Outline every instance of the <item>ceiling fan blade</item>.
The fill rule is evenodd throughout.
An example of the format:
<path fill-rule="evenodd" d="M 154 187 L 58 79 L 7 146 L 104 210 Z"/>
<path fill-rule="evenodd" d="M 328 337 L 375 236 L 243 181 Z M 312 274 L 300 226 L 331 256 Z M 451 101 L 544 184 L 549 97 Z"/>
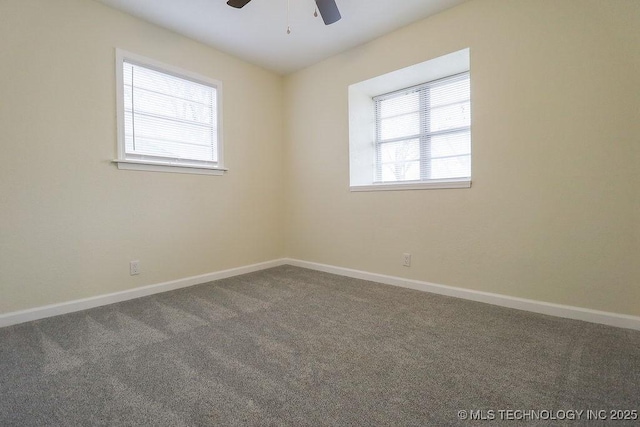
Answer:
<path fill-rule="evenodd" d="M 251 1 L 252 0 L 228 0 L 227 3 L 230 6 L 236 8 L 241 8 Z"/>
<path fill-rule="evenodd" d="M 335 0 L 315 0 L 316 4 L 325 24 L 329 25 L 336 22 L 341 19 L 341 15 L 336 4 Z"/>

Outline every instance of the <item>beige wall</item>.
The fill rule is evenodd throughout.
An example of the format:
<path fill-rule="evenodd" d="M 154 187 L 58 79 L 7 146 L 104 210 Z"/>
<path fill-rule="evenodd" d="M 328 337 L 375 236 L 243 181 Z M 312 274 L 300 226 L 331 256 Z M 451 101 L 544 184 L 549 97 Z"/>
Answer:
<path fill-rule="evenodd" d="M 283 255 L 282 186 L 282 77 L 89 0 L 1 0 L 0 13 L 0 313 L 92 296 L 279 258 Z M 222 177 L 118 170 L 110 161 L 116 156 L 115 65 L 114 47 L 120 48 L 224 81 L 225 160 L 230 173 Z M 128 266 L 131 259 L 141 260 L 142 275 L 129 277 Z"/>
<path fill-rule="evenodd" d="M 289 76 L 285 83 L 287 233 L 286 254 L 293 258 L 525 298 L 640 316 L 640 117 L 640 2 L 629 0 L 602 1 L 568 0 L 474 0 Z M 473 187 L 469 189 L 349 193 L 347 87 L 351 84 L 467 47 L 471 49 L 473 116 Z M 410 269 L 401 266 L 402 252 L 414 255 Z"/>

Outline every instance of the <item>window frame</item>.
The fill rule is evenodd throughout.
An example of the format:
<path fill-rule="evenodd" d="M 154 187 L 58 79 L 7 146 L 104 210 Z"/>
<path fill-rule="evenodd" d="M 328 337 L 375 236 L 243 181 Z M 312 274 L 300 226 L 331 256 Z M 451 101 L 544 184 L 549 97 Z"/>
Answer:
<path fill-rule="evenodd" d="M 223 97 L 222 82 L 211 78 L 120 49 L 116 48 L 115 54 L 116 84 L 117 139 L 117 159 L 112 161 L 117 164 L 118 169 L 195 174 L 210 175 L 223 175 L 227 170 L 224 165 L 223 122 L 222 106 Z M 216 92 L 216 102 L 217 162 L 213 162 L 209 165 L 190 163 L 183 163 L 170 159 L 164 161 L 156 158 L 150 159 L 139 158 L 138 156 L 128 157 L 126 152 L 125 129 L 124 84 L 123 68 L 124 62 L 144 67 L 168 75 L 214 88 Z"/>
<path fill-rule="evenodd" d="M 375 111 L 375 177 L 372 185 L 388 185 L 421 184 L 433 182 L 444 182 L 461 179 L 470 180 L 471 177 L 451 177 L 439 179 L 433 179 L 427 176 L 428 168 L 422 168 L 422 165 L 428 165 L 435 159 L 431 154 L 431 139 L 436 136 L 467 132 L 471 133 L 471 124 L 444 130 L 430 131 L 430 124 L 432 107 L 430 93 L 432 88 L 450 83 L 470 79 L 470 71 L 464 71 L 458 73 L 415 85 L 372 97 Z M 381 120 L 379 103 L 383 101 L 411 94 L 418 93 L 419 133 L 395 138 L 388 140 L 382 140 L 381 133 Z M 382 145 L 410 140 L 419 140 L 419 157 L 417 161 L 421 164 L 419 180 L 386 181 L 375 179 L 382 176 L 383 163 L 381 157 Z M 471 162 L 471 149 L 468 155 Z M 464 155 L 457 155 L 452 157 L 460 157 Z M 468 101 L 471 105 L 471 97 Z"/>
<path fill-rule="evenodd" d="M 403 181 L 376 183 L 375 116 L 375 105 L 373 98 L 382 94 L 390 93 L 469 71 L 471 87 L 471 136 L 473 145 L 473 118 L 473 78 L 470 65 L 470 48 L 466 47 L 459 50 L 437 56 L 405 67 L 369 77 L 365 80 L 356 80 L 348 85 L 348 109 L 349 135 L 348 154 L 349 160 L 348 191 L 356 192 L 449 189 L 469 189 L 472 183 L 471 177 L 465 178 L 433 179 L 426 181 Z M 471 155 L 473 159 L 473 147 L 472 145 Z"/>

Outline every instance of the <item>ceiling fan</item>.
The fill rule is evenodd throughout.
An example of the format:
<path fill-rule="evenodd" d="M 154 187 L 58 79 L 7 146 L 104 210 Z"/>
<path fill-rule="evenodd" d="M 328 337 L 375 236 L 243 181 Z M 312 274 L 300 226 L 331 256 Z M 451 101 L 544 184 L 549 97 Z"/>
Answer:
<path fill-rule="evenodd" d="M 335 0 L 315 0 L 317 8 L 326 26 L 334 23 L 341 19 L 341 16 L 336 4 Z M 228 0 L 227 3 L 228 5 L 238 9 L 243 7 L 252 0 Z"/>

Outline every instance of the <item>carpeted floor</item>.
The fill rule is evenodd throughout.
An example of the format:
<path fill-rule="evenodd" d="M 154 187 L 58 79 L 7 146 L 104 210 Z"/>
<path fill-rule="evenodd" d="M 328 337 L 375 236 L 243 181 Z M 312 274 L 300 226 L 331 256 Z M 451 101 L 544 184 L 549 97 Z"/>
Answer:
<path fill-rule="evenodd" d="M 113 425 L 178 426 L 203 425 L 382 425 L 405 426 L 488 425 L 484 422 L 459 419 L 459 410 L 483 410 L 474 416 L 501 419 L 500 410 L 537 410 L 540 418 L 562 415 L 558 410 L 640 410 L 640 332 L 556 318 L 445 297 L 288 266 L 285 266 L 154 296 L 0 329 L 0 426 Z M 546 420 L 523 423 L 527 425 L 583 425 L 587 412 L 577 421 Z M 636 424 L 622 421 L 613 425 Z"/>

